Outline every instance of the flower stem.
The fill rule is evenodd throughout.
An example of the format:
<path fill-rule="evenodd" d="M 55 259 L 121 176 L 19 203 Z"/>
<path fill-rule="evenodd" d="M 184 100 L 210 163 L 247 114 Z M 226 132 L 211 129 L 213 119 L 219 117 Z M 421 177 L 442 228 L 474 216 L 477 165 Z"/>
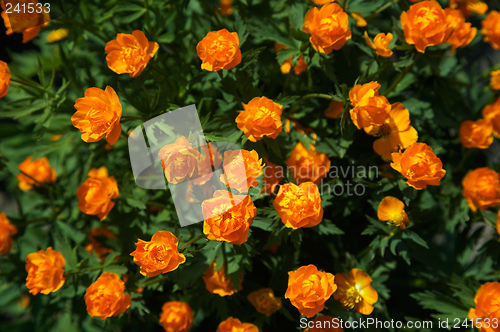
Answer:
<path fill-rule="evenodd" d="M 182 251 L 188 247 L 192 244 L 203 238 L 205 238 L 205 234 L 201 234 L 191 239 L 187 242 L 181 247 L 180 246 L 179 251 Z"/>
<path fill-rule="evenodd" d="M 336 98 L 331 95 L 327 94 L 317 93 L 312 93 L 303 96 L 294 103 L 291 108 L 290 112 L 292 115 L 294 110 L 302 103 L 306 100 L 308 99 L 315 98 L 319 98 L 331 100 L 336 100 Z"/>

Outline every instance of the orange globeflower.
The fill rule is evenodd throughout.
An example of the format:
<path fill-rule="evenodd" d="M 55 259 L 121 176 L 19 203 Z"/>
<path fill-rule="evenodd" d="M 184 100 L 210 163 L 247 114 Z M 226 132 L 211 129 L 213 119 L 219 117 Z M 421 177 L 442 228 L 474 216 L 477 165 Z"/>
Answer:
<path fill-rule="evenodd" d="M 384 33 L 380 33 L 375 36 L 373 43 L 370 39 L 370 38 L 365 30 L 364 37 L 365 35 L 365 40 L 368 46 L 376 51 L 377 54 L 383 57 L 390 57 L 393 53 L 393 52 L 388 46 L 392 40 L 394 38 L 393 37 L 392 33 L 387 33 L 387 35 Z"/>
<path fill-rule="evenodd" d="M 239 48 L 239 41 L 238 34 L 235 32 L 230 33 L 226 28 L 215 32 L 209 32 L 205 38 L 197 44 L 197 53 L 202 62 L 201 68 L 210 71 L 218 71 L 225 68 L 227 70 L 233 68 L 241 62 L 241 52 Z"/>
<path fill-rule="evenodd" d="M 316 316 L 316 318 L 311 323 L 313 327 L 305 329 L 304 332 L 344 332 L 343 328 L 337 327 L 333 327 L 333 322 L 335 322 L 335 318 L 334 318 L 330 316 L 323 315 L 321 316 Z"/>
<path fill-rule="evenodd" d="M 121 128 L 120 119 L 122 115 L 122 107 L 116 93 L 112 87 L 108 86 L 104 90 L 94 87 L 87 89 L 83 98 L 78 98 L 74 106 L 77 110 L 71 118 L 72 124 L 82 132 L 81 137 L 83 141 L 89 143 L 98 141 L 105 137 L 107 143 L 114 145 L 117 141 L 121 132 Z"/>
<path fill-rule="evenodd" d="M 380 138 L 373 142 L 373 150 L 385 160 L 390 161 L 392 160 L 391 153 L 396 152 L 400 149 L 404 149 L 414 143 L 418 140 L 418 133 L 410 124 L 409 112 L 403 104 L 399 103 L 395 103 L 391 105 L 391 110 L 384 123 L 380 126 L 367 127 L 365 130 L 368 134 L 375 136 L 379 136 Z"/>
<path fill-rule="evenodd" d="M 481 32 L 484 37 L 484 42 L 488 42 L 495 49 L 500 49 L 500 11 L 493 10 L 487 15 L 486 19 L 481 22 L 482 26 Z"/>
<path fill-rule="evenodd" d="M 344 109 L 344 103 L 338 101 L 332 100 L 329 104 L 327 108 L 324 112 L 324 116 L 328 118 L 335 119 L 339 118 L 342 113 Z"/>
<path fill-rule="evenodd" d="M 372 279 L 365 273 L 359 269 L 352 269 L 348 275 L 344 273 L 339 273 L 335 275 L 335 282 L 338 287 L 337 291 L 334 294 L 334 298 L 339 301 L 345 307 L 365 315 L 371 314 L 373 310 L 373 304 L 377 302 L 378 298 L 378 293 L 371 286 Z"/>
<path fill-rule="evenodd" d="M 464 17 L 461 11 L 447 8 L 445 9 L 447 24 L 453 28 L 453 31 L 449 37 L 446 42 L 451 44 L 451 50 L 450 55 L 452 55 L 458 47 L 464 48 L 473 40 L 477 33 L 477 28 L 471 27 L 471 23 L 466 22 Z"/>
<path fill-rule="evenodd" d="M 26 160 L 21 163 L 18 167 L 22 173 L 15 176 L 19 182 L 19 188 L 24 191 L 40 186 L 40 183 L 50 183 L 55 182 L 57 177 L 56 172 L 50 165 L 48 159 L 45 157 L 32 161 L 32 156 L 28 156 Z"/>
<path fill-rule="evenodd" d="M 88 174 L 88 177 L 83 184 L 78 187 L 76 194 L 79 200 L 79 205 L 80 211 L 86 214 L 98 216 L 101 221 L 105 219 L 115 204 L 112 200 L 117 198 L 119 194 L 117 183 L 113 176 L 108 176 L 108 172 L 105 166 L 98 169 L 91 169 Z"/>
<path fill-rule="evenodd" d="M 222 17 L 223 16 L 228 16 L 232 14 L 234 10 L 233 9 L 233 5 L 232 0 L 220 0 L 219 3 L 220 8 Z"/>
<path fill-rule="evenodd" d="M 470 308 L 468 316 L 469 319 L 473 319 L 476 327 L 479 327 L 480 330 L 484 332 L 496 332 L 500 330 L 491 323 L 500 320 L 500 307 L 499 303 L 500 293 L 500 282 L 487 282 L 480 287 L 476 293 L 474 299 L 476 305 L 475 308 Z"/>
<path fill-rule="evenodd" d="M 202 212 L 205 218 L 203 227 L 203 231 L 209 240 L 222 241 L 238 245 L 247 241 L 249 228 L 257 212 L 256 208 L 251 200 L 249 195 L 233 195 L 229 192 L 224 190 L 216 190 L 212 198 L 205 200 L 202 204 Z"/>
<path fill-rule="evenodd" d="M 465 17 L 467 17 L 471 15 L 471 13 L 476 13 L 481 15 L 485 14 L 488 9 L 488 5 L 485 3 L 479 0 L 450 0 L 449 2 L 449 6 L 452 10 L 457 8 L 462 12 Z"/>
<path fill-rule="evenodd" d="M 215 271 L 216 265 L 215 260 L 204 274 L 202 278 L 205 283 L 206 289 L 212 294 L 216 294 L 222 297 L 231 295 L 235 293 L 234 287 L 230 280 L 231 279 L 226 278 L 224 265 L 220 270 Z M 241 283 L 242 279 L 240 279 L 240 285 L 239 290 L 243 289 L 242 288 Z"/>
<path fill-rule="evenodd" d="M 370 126 L 378 126 L 383 125 L 391 109 L 391 105 L 385 96 L 379 96 L 379 90 L 381 86 L 378 82 L 373 81 L 362 85 L 358 84 L 349 91 L 349 98 L 353 106 L 353 107 L 350 111 L 351 118 L 354 124 L 359 130 Z"/>
<path fill-rule="evenodd" d="M 439 2 L 431 0 L 429 1 L 423 1 L 412 5 L 408 11 L 402 13 L 400 19 L 404 32 L 406 43 L 414 45 L 418 52 L 424 53 L 426 47 L 446 43 L 453 30 L 453 27 L 447 24 L 446 14 L 439 3 Z"/>
<path fill-rule="evenodd" d="M 26 286 L 31 294 L 36 295 L 39 293 L 46 294 L 59 290 L 65 284 L 64 272 L 65 260 L 61 253 L 52 249 L 51 247 L 47 247 L 46 251 L 40 250 L 37 252 L 27 255 L 25 268 L 28 273 L 26 280 Z"/>
<path fill-rule="evenodd" d="M 302 72 L 308 68 L 308 66 L 305 62 L 304 56 L 302 53 L 293 68 L 294 72 L 296 75 L 300 75 Z M 290 71 L 292 67 L 292 57 L 294 56 L 290 56 L 288 59 L 283 62 L 280 68 L 282 74 L 288 74 Z M 288 47 L 284 45 L 277 43 L 275 43 L 275 50 L 277 54 L 282 49 L 287 49 Z"/>
<path fill-rule="evenodd" d="M 442 167 L 442 162 L 434 153 L 432 149 L 426 143 L 414 143 L 403 152 L 392 153 L 392 160 L 391 167 L 407 178 L 406 184 L 418 190 L 424 189 L 429 185 L 439 186 L 441 180 L 447 172 Z"/>
<path fill-rule="evenodd" d="M 12 225 L 7 217 L 4 212 L 0 212 L 0 254 L 5 255 L 12 249 L 13 241 L 12 237 L 18 232 L 17 228 L 13 225 Z"/>
<path fill-rule="evenodd" d="M 264 158 L 266 166 L 264 168 L 264 181 L 263 186 L 262 193 L 270 194 L 274 193 L 276 187 L 283 178 L 284 176 L 284 172 L 283 167 L 277 165 L 270 162 L 265 158 Z"/>
<path fill-rule="evenodd" d="M 12 5 L 9 14 L 7 14 L 6 1 L 2 0 L 1 3 L 2 10 L 1 17 L 3 18 L 6 29 L 7 29 L 6 34 L 9 35 L 13 33 L 18 33 L 22 32 L 23 36 L 22 42 L 26 43 L 36 37 L 39 33 L 42 27 L 46 27 L 50 20 L 50 5 L 48 7 L 36 0 L 9 0 L 8 3 Z M 36 9 L 33 13 L 29 13 L 29 7 Z M 19 11 L 15 11 L 17 7 Z M 22 9 L 20 11 L 18 6 Z"/>
<path fill-rule="evenodd" d="M 187 332 L 192 326 L 194 317 L 191 308 L 188 303 L 180 301 L 170 301 L 163 304 L 162 308 L 162 312 L 160 316 L 160 323 L 162 323 L 163 327 L 166 332 Z"/>
<path fill-rule="evenodd" d="M 114 232 L 109 229 L 102 227 L 98 228 L 93 228 L 89 231 L 88 236 L 91 242 L 91 243 L 85 246 L 85 250 L 91 255 L 94 250 L 97 256 L 104 262 L 106 256 L 114 250 L 106 247 L 98 241 L 97 237 L 103 237 L 116 240 L 117 238 Z"/>
<path fill-rule="evenodd" d="M 87 288 L 84 297 L 85 302 L 88 314 L 92 317 L 99 317 L 103 320 L 109 317 L 116 316 L 126 311 L 131 306 L 131 298 L 130 294 L 124 295 L 125 284 L 116 273 L 105 272 L 94 282 Z"/>
<path fill-rule="evenodd" d="M 493 125 L 489 120 L 483 119 L 475 121 L 464 121 L 461 125 L 459 131 L 460 136 L 459 139 L 462 144 L 465 148 L 473 148 L 486 149 L 492 144 L 493 140 Z"/>
<path fill-rule="evenodd" d="M 254 97 L 248 104 L 242 103 L 244 110 L 236 118 L 237 127 L 244 132 L 248 139 L 253 142 L 260 140 L 265 136 L 275 139 L 282 130 L 282 124 L 281 117 L 283 106 L 266 97 Z"/>
<path fill-rule="evenodd" d="M 365 27 L 367 26 L 367 22 L 363 16 L 358 12 L 353 12 L 349 14 L 351 15 L 351 17 L 355 20 L 356 26 L 361 27 Z"/>
<path fill-rule="evenodd" d="M 298 186 L 292 183 L 288 183 L 281 186 L 275 200 L 274 199 L 273 205 L 285 226 L 293 229 L 314 227 L 322 221 L 323 213 L 323 209 L 321 205 L 321 197 L 317 186 L 311 182 L 303 182 Z"/>
<path fill-rule="evenodd" d="M 224 321 L 220 323 L 216 331 L 217 332 L 259 332 L 259 331 L 258 327 L 253 324 L 249 323 L 242 323 L 239 319 L 231 317 L 229 317 Z"/>
<path fill-rule="evenodd" d="M 299 184 L 303 182 L 307 182 L 309 181 L 318 185 L 327 174 L 331 165 L 329 158 L 325 154 L 315 151 L 315 147 L 311 144 L 309 150 L 305 148 L 303 144 L 300 141 L 291 152 L 290 156 L 287 160 L 287 167 L 292 170 L 292 172 L 295 182 Z"/>
<path fill-rule="evenodd" d="M 487 167 L 482 167 L 468 172 L 462 182 L 463 189 L 462 193 L 468 204 L 471 210 L 475 211 L 478 209 L 485 210 L 491 207 L 497 207 L 500 203 L 500 174 L 493 170 Z"/>
<path fill-rule="evenodd" d="M 282 308 L 282 302 L 280 298 L 275 297 L 273 290 L 269 288 L 263 288 L 256 291 L 250 293 L 247 298 L 259 313 L 265 314 L 268 318 L 270 316 L 275 312 Z"/>
<path fill-rule="evenodd" d="M 250 187 L 256 187 L 258 184 L 257 178 L 263 174 L 263 167 L 266 166 L 262 163 L 262 159 L 255 150 L 250 151 L 242 149 L 240 150 L 230 150 L 224 152 L 224 161 L 223 165 L 224 173 L 220 177 L 220 181 L 231 187 L 231 189 L 235 189 L 242 193 L 246 193 Z M 245 173 L 240 169 L 243 164 L 245 165 Z"/>
<path fill-rule="evenodd" d="M 301 267 L 295 271 L 289 272 L 288 287 L 284 297 L 291 300 L 292 305 L 296 307 L 302 315 L 304 315 L 309 318 L 315 315 L 324 309 L 324 304 L 330 297 L 336 291 L 337 287 L 334 281 L 335 277 L 333 274 L 319 271 L 316 266 L 311 264 L 306 266 Z"/>
<path fill-rule="evenodd" d="M 485 106 L 482 112 L 483 117 L 491 122 L 493 126 L 494 135 L 498 137 L 500 137 L 500 96 L 493 104 Z"/>
<path fill-rule="evenodd" d="M 124 74 L 128 73 L 130 77 L 135 77 L 142 73 L 149 61 L 155 54 L 159 47 L 158 43 L 148 41 L 148 40 L 143 32 L 139 30 L 134 30 L 132 34 L 118 33 L 116 39 L 108 42 L 105 47 L 106 59 L 109 69 L 118 74 Z"/>
<path fill-rule="evenodd" d="M 321 53 L 329 54 L 334 50 L 338 50 L 344 46 L 351 37 L 351 32 L 348 26 L 348 16 L 338 4 L 334 3 L 328 3 L 320 8 L 314 7 L 308 11 L 305 17 L 303 27 L 303 31 L 311 35 L 310 39 L 309 39 L 315 50 Z"/>
<path fill-rule="evenodd" d="M 9 66 L 5 62 L 1 61 L 0 62 L 0 98 L 4 97 L 7 93 L 10 85 L 11 77 Z"/>
<path fill-rule="evenodd" d="M 173 143 L 166 145 L 160 149 L 158 155 L 161 161 L 167 181 L 173 184 L 177 184 L 187 179 L 193 178 L 196 175 L 198 162 L 200 155 L 199 151 L 193 148 L 188 140 L 183 135 Z"/>
<path fill-rule="evenodd" d="M 500 70 L 495 70 L 490 73 L 490 85 L 493 90 L 500 90 Z"/>
<path fill-rule="evenodd" d="M 61 28 L 61 29 L 54 30 L 50 32 L 47 36 L 47 40 L 49 43 L 53 43 L 61 40 L 67 37 L 69 32 L 69 29 L 65 28 Z"/>
<path fill-rule="evenodd" d="M 403 202 L 396 198 L 391 196 L 386 196 L 380 203 L 377 210 L 377 214 L 378 218 L 382 221 L 387 221 L 388 224 L 392 224 L 399 227 L 403 230 L 410 224 L 408 217 L 404 209 L 405 206 Z"/>
<path fill-rule="evenodd" d="M 140 273 L 145 276 L 152 277 L 175 270 L 186 261 L 186 257 L 182 253 L 178 253 L 178 238 L 170 232 L 166 231 L 159 231 L 154 234 L 149 242 L 139 239 L 137 243 L 136 242 L 137 249 L 129 255 L 134 257 L 134 261 L 140 268 Z"/>

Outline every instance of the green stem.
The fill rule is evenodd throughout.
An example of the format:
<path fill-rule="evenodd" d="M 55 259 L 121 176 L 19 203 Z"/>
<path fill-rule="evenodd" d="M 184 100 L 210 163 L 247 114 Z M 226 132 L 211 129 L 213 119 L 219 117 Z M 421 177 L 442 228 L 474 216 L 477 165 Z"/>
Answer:
<path fill-rule="evenodd" d="M 290 110 L 290 114 L 293 114 L 293 111 L 302 103 L 306 100 L 308 99 L 315 98 L 319 98 L 331 100 L 336 100 L 336 98 L 332 96 L 327 94 L 317 93 L 312 93 L 304 96 L 303 96 L 295 102 L 292 106 Z"/>
<path fill-rule="evenodd" d="M 152 285 L 156 283 L 165 281 L 169 279 L 169 275 L 168 275 L 161 277 L 150 280 L 144 283 L 141 287 L 146 288 L 148 286 Z"/>
<path fill-rule="evenodd" d="M 378 8 L 373 14 L 366 18 L 366 19 L 370 19 L 375 17 L 379 15 L 382 12 L 389 8 L 393 5 L 397 3 L 398 3 L 399 0 L 394 0 L 392 1 L 391 1 Z"/>
<path fill-rule="evenodd" d="M 191 239 L 187 242 L 183 246 L 179 248 L 179 251 L 182 251 L 188 247 L 192 244 L 196 242 L 201 239 L 205 238 L 205 234 L 201 234 Z"/>
<path fill-rule="evenodd" d="M 418 59 L 419 55 L 418 53 L 415 57 L 413 62 L 412 63 L 412 64 L 405 68 L 406 69 L 402 72 L 400 74 L 393 82 L 389 87 L 384 93 L 383 95 L 387 97 L 397 86 L 401 81 L 409 72 L 412 68 Z"/>
<path fill-rule="evenodd" d="M 99 267 L 94 267 L 88 268 L 78 269 L 71 271 L 67 271 L 65 275 L 68 276 L 76 274 L 79 274 L 83 272 L 87 272 L 99 270 L 103 269 L 103 266 L 97 266 Z"/>
<path fill-rule="evenodd" d="M 121 117 L 122 119 L 137 120 L 144 120 L 144 117 L 136 115 L 122 115 Z"/>

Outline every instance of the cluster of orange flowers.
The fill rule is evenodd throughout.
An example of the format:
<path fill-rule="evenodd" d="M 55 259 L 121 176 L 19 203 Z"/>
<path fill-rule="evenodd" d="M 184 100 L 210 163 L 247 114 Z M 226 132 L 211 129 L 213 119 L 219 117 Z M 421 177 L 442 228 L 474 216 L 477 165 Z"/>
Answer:
<path fill-rule="evenodd" d="M 493 104 L 485 106 L 482 111 L 483 118 L 476 121 L 467 120 L 462 123 L 459 130 L 460 138 L 459 136 L 460 141 L 465 148 L 472 148 L 487 149 L 492 143 L 495 136 L 500 138 L 500 96 Z M 496 84 L 493 77 L 492 80 L 491 85 L 495 90 Z M 496 75 L 494 71 L 491 75 Z"/>

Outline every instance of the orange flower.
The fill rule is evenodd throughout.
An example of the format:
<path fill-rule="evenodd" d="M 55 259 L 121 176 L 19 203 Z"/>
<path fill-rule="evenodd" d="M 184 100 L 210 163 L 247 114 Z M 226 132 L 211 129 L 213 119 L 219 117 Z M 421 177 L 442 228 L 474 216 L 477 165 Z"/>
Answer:
<path fill-rule="evenodd" d="M 104 90 L 94 87 L 86 89 L 84 98 L 78 98 L 74 106 L 77 110 L 71 118 L 72 124 L 82 132 L 81 139 L 88 143 L 99 141 L 104 137 L 109 144 L 114 145 L 120 136 L 121 130 L 120 119 L 122 115 L 122 107 L 116 93 L 112 87 L 108 86 Z"/>
<path fill-rule="evenodd" d="M 408 217 L 404 209 L 405 206 L 403 202 L 396 198 L 391 196 L 386 196 L 380 203 L 378 207 L 377 214 L 378 218 L 382 221 L 387 221 L 388 224 L 392 224 L 399 227 L 403 230 L 410 224 Z"/>
<path fill-rule="evenodd" d="M 109 253 L 113 252 L 113 249 L 108 248 L 99 242 L 97 238 L 100 237 L 104 237 L 110 239 L 117 239 L 115 233 L 109 229 L 102 227 L 97 228 L 93 228 L 89 231 L 88 236 L 91 242 L 91 243 L 85 246 L 85 250 L 91 255 L 94 250 L 97 256 L 103 261 L 104 261 L 106 257 Z"/>
<path fill-rule="evenodd" d="M 52 249 L 51 247 L 48 247 L 46 251 L 40 250 L 37 252 L 29 254 L 26 259 L 26 264 L 25 268 L 28 273 L 26 280 L 26 286 L 31 294 L 36 295 L 39 293 L 46 294 L 59 290 L 65 284 L 64 272 L 65 260 L 61 253 Z"/>
<path fill-rule="evenodd" d="M 439 186 L 441 180 L 447 172 L 442 167 L 442 161 L 434 154 L 432 149 L 426 143 L 414 143 L 403 152 L 393 153 L 392 154 L 393 161 L 390 166 L 407 178 L 406 183 L 417 190 L 424 189 L 429 185 Z"/>
<path fill-rule="evenodd" d="M 458 8 L 463 14 L 466 18 L 467 17 L 471 15 L 471 13 L 476 13 L 481 15 L 485 14 L 488 9 L 488 5 L 485 3 L 479 0 L 450 0 L 449 3 L 449 7 L 452 9 Z"/>
<path fill-rule="evenodd" d="M 200 154 L 197 150 L 193 148 L 188 140 L 183 135 L 173 143 L 166 145 L 159 151 L 158 156 L 160 157 L 167 181 L 173 184 L 177 184 L 196 175 L 199 156 Z"/>
<path fill-rule="evenodd" d="M 218 327 L 216 332 L 259 332 L 259 329 L 254 324 L 248 323 L 243 323 L 238 319 L 231 317 L 229 317 L 224 321 L 220 323 Z"/>
<path fill-rule="evenodd" d="M 249 195 L 233 195 L 229 192 L 224 190 L 216 190 L 212 198 L 205 200 L 202 204 L 202 212 L 205 219 L 203 229 L 204 234 L 211 240 L 227 242 L 238 245 L 247 241 L 249 228 L 252 223 L 257 211 Z"/>
<path fill-rule="evenodd" d="M 6 1 L 2 0 L 1 3 L 2 10 L 1 17 L 3 18 L 6 29 L 7 29 L 6 34 L 9 35 L 15 33 L 22 32 L 23 36 L 22 42 L 26 43 L 34 38 L 39 34 L 41 27 L 45 27 L 50 21 L 50 16 L 49 14 L 50 8 L 44 6 L 36 0 L 9 0 L 8 3 L 12 5 L 9 15 L 6 11 Z M 38 9 L 32 13 L 29 13 L 29 7 Z M 21 10 L 18 12 L 15 10 L 16 6 L 20 6 Z M 28 5 L 32 4 L 32 6 Z"/>
<path fill-rule="evenodd" d="M 295 65 L 293 69 L 295 74 L 299 75 L 305 70 L 309 67 L 308 66 L 305 62 L 304 56 L 305 55 L 301 54 Z M 291 56 L 284 62 L 283 62 L 280 68 L 282 74 L 287 74 L 289 73 L 291 68 L 292 68 L 292 56 Z M 275 43 L 275 50 L 277 54 L 282 49 L 287 49 L 288 47 L 284 45 L 277 43 Z"/>
<path fill-rule="evenodd" d="M 491 122 L 493 126 L 494 134 L 495 136 L 500 137 L 500 96 L 493 104 L 485 106 L 482 112 L 483 117 Z"/>
<path fill-rule="evenodd" d="M 233 12 L 233 5 L 232 0 L 220 0 L 219 3 L 221 11 L 221 15 L 225 17 L 231 15 Z"/>
<path fill-rule="evenodd" d="M 333 274 L 325 272 L 318 271 L 317 267 L 311 264 L 312 265 L 303 266 L 296 270 L 289 272 L 288 288 L 285 294 L 285 298 L 290 299 L 291 303 L 298 309 L 301 314 L 306 316 L 309 318 L 315 315 L 324 309 L 324 304 L 331 296 L 335 292 L 337 288 L 334 281 L 335 277 Z"/>
<path fill-rule="evenodd" d="M 115 204 L 111 199 L 117 199 L 119 192 L 116 181 L 113 176 L 108 176 L 108 172 L 105 166 L 103 166 L 98 169 L 91 169 L 88 174 L 88 177 L 83 184 L 78 187 L 76 194 L 79 200 L 79 205 L 80 211 L 86 214 L 98 216 L 101 221 L 105 219 Z"/>
<path fill-rule="evenodd" d="M 480 325 L 480 330 L 484 332 L 496 332 L 500 329 L 491 323 L 500 320 L 500 307 L 499 303 L 500 293 L 500 282 L 487 282 L 480 287 L 476 293 L 474 299 L 476 305 L 475 308 L 470 308 L 468 316 L 469 319 L 473 319 L 476 327 Z"/>
<path fill-rule="evenodd" d="M 323 213 L 323 209 L 321 205 L 321 197 L 317 186 L 311 182 L 303 182 L 298 186 L 292 183 L 288 183 L 281 186 L 275 200 L 274 199 L 273 205 L 285 226 L 293 229 L 314 227 L 322 221 Z"/>
<path fill-rule="evenodd" d="M 268 317 L 275 312 L 282 308 L 282 302 L 280 298 L 275 297 L 272 289 L 268 288 L 263 288 L 256 291 L 250 293 L 247 298 L 259 313 L 265 314 Z"/>
<path fill-rule="evenodd" d="M 45 157 L 32 161 L 32 156 L 28 156 L 26 160 L 21 163 L 18 167 L 23 173 L 16 175 L 17 179 L 19 182 L 19 188 L 24 191 L 40 186 L 40 183 L 50 183 L 55 182 L 57 177 L 56 172 L 50 165 L 48 159 Z"/>
<path fill-rule="evenodd" d="M 460 138 L 459 136 L 460 141 L 465 148 L 473 148 L 486 149 L 492 144 L 493 140 L 493 125 L 489 120 L 483 119 L 475 121 L 464 121 L 461 125 L 459 130 Z"/>
<path fill-rule="evenodd" d="M 188 303 L 180 301 L 170 301 L 163 304 L 162 308 L 162 312 L 160 316 L 160 323 L 162 323 L 163 327 L 166 332 L 187 332 L 192 326 L 194 317 L 191 309 Z"/>
<path fill-rule="evenodd" d="M 490 85 L 493 90 L 500 90 L 500 70 L 495 70 L 490 73 Z"/>
<path fill-rule="evenodd" d="M 18 232 L 17 228 L 13 225 L 12 225 L 7 217 L 4 212 L 0 212 L 0 254 L 5 255 L 12 249 L 13 241 L 12 237 Z"/>
<path fill-rule="evenodd" d="M 361 27 L 365 27 L 367 26 L 367 22 L 363 16 L 358 12 L 353 12 L 349 15 L 355 20 L 356 24 L 356 26 Z"/>
<path fill-rule="evenodd" d="M 0 98 L 4 97 L 7 93 L 10 85 L 11 76 L 9 67 L 6 62 L 0 61 Z"/>
<path fill-rule="evenodd" d="M 343 306 L 351 310 L 353 310 L 365 315 L 371 314 L 373 310 L 373 304 L 377 302 L 378 298 L 378 293 L 371 286 L 372 279 L 369 276 L 359 269 L 352 269 L 348 275 L 344 273 L 339 273 L 335 275 L 335 282 L 338 287 L 337 291 L 334 294 L 334 298 L 340 301 Z"/>
<path fill-rule="evenodd" d="M 471 23 L 466 22 L 464 17 L 461 11 L 447 8 L 445 9 L 447 24 L 453 28 L 452 33 L 446 42 L 451 44 L 451 50 L 450 55 L 452 55 L 458 47 L 464 48 L 473 40 L 477 33 L 477 28 L 471 27 Z"/>
<path fill-rule="evenodd" d="M 264 178 L 263 188 L 261 192 L 268 194 L 274 193 L 276 187 L 283 178 L 285 174 L 284 173 L 283 167 L 277 165 L 270 162 L 265 158 L 265 159 Z"/>
<path fill-rule="evenodd" d="M 500 203 L 500 174 L 493 170 L 487 167 L 482 167 L 468 172 L 462 182 L 463 189 L 462 193 L 468 204 L 471 210 L 475 211 L 478 209 L 485 210 L 491 207 L 497 207 Z"/>
<path fill-rule="evenodd" d="M 311 144 L 309 150 L 305 148 L 303 144 L 300 141 L 291 152 L 290 156 L 287 160 L 287 166 L 292 172 L 295 182 L 299 184 L 303 182 L 312 182 L 316 184 L 320 183 L 322 179 L 326 176 L 330 168 L 331 163 L 329 159 L 325 154 L 315 151 L 315 147 Z"/>
<path fill-rule="evenodd" d="M 484 37 L 484 42 L 488 42 L 495 49 L 500 49 L 500 12 L 493 10 L 487 15 L 486 19 L 481 22 L 482 26 L 481 32 Z"/>
<path fill-rule="evenodd" d="M 412 5 L 408 11 L 402 13 L 400 19 L 404 32 L 406 43 L 414 45 L 418 52 L 424 53 L 427 46 L 438 45 L 445 43 L 452 32 L 453 27 L 447 24 L 446 14 L 440 5 L 439 2 L 431 0 L 432 1 L 423 1 Z"/>
<path fill-rule="evenodd" d="M 389 49 L 388 45 L 389 45 L 393 38 L 393 37 L 392 33 L 387 33 L 387 35 L 384 33 L 380 33 L 376 35 L 373 43 L 370 39 L 367 32 L 365 30 L 364 37 L 365 35 L 365 40 L 369 47 L 375 50 L 377 54 L 383 57 L 390 57 L 393 53 L 393 51 Z"/>
<path fill-rule="evenodd" d="M 182 253 L 178 253 L 178 239 L 171 232 L 163 231 L 159 231 L 154 234 L 149 242 L 139 239 L 137 243 L 136 242 L 137 249 L 129 255 L 134 256 L 134 261 L 140 268 L 140 273 L 145 276 L 152 277 L 175 270 L 186 261 L 186 257 Z"/>
<path fill-rule="evenodd" d="M 139 30 L 134 30 L 132 34 L 118 33 L 116 39 L 108 42 L 105 47 L 105 52 L 107 53 L 106 60 L 109 68 L 117 74 L 123 74 L 128 73 L 130 77 L 135 77 L 141 74 L 147 65 L 149 61 L 156 53 L 159 47 L 158 43 L 148 41 L 148 40 L 143 32 Z"/>
<path fill-rule="evenodd" d="M 344 332 L 343 328 L 338 327 L 338 328 L 334 327 L 333 323 L 335 322 L 335 318 L 334 318 L 330 316 L 322 315 L 323 316 L 318 316 L 313 320 L 311 324 L 315 327 L 305 329 L 304 332 Z"/>
<path fill-rule="evenodd" d="M 224 265 L 220 270 L 215 271 L 216 265 L 215 260 L 210 267 L 206 271 L 202 278 L 205 283 L 206 289 L 212 294 L 216 294 L 222 297 L 231 295 L 235 293 L 234 287 L 230 280 L 231 279 L 226 278 Z M 241 283 L 242 280 L 240 280 L 240 285 L 239 290 L 243 289 L 242 288 Z"/>
<path fill-rule="evenodd" d="M 116 273 L 105 272 L 93 283 L 86 289 L 84 298 L 88 314 L 92 317 L 99 317 L 103 320 L 109 317 L 116 316 L 126 311 L 131 306 L 131 298 L 130 294 L 124 295 L 125 284 Z"/>
<path fill-rule="evenodd" d="M 404 149 L 414 143 L 418 140 L 418 133 L 410 124 L 409 112 L 402 103 L 395 103 L 391 105 L 391 110 L 384 123 L 380 126 L 365 127 L 365 131 L 369 134 L 375 136 L 381 136 L 373 144 L 373 148 L 384 160 L 391 161 L 391 153 L 396 152 L 400 149 Z"/>
<path fill-rule="evenodd" d="M 239 48 L 239 41 L 238 34 L 235 32 L 230 33 L 226 28 L 215 32 L 209 32 L 205 38 L 197 44 L 197 53 L 202 61 L 201 68 L 210 71 L 218 71 L 225 68 L 227 70 L 233 68 L 241 62 L 241 52 Z"/>
<path fill-rule="evenodd" d="M 344 107 L 344 103 L 338 101 L 332 100 L 329 104 L 327 108 L 324 112 L 324 116 L 328 118 L 335 119 L 339 118 L 343 111 Z"/>
<path fill-rule="evenodd" d="M 244 110 L 239 114 L 235 120 L 239 129 L 243 131 L 249 140 L 253 142 L 260 140 L 265 136 L 275 139 L 282 130 L 282 124 L 281 117 L 283 106 L 274 102 L 266 97 L 255 97 L 247 104 L 242 103 Z"/>
<path fill-rule="evenodd" d="M 220 177 L 220 181 L 228 185 L 233 189 L 237 190 L 241 193 L 246 193 L 250 187 L 256 187 L 258 184 L 257 178 L 263 174 L 263 167 L 265 166 L 258 154 L 255 150 L 250 151 L 242 149 L 240 150 L 230 150 L 224 152 L 224 161 L 223 165 L 224 173 Z M 245 173 L 242 172 L 241 167 L 244 163 L 245 167 Z"/>
<path fill-rule="evenodd" d="M 391 109 L 391 105 L 385 97 L 379 95 L 380 83 L 374 81 L 361 85 L 359 84 L 354 86 L 349 93 L 349 98 L 354 108 L 350 110 L 351 118 L 356 127 L 360 129 L 374 125 L 379 126 L 384 124 Z"/>
<path fill-rule="evenodd" d="M 338 4 L 334 3 L 328 3 L 320 8 L 314 7 L 308 11 L 305 17 L 303 27 L 304 32 L 311 34 L 310 41 L 316 51 L 322 53 L 329 54 L 334 50 L 338 50 L 344 46 L 351 37 L 351 32 L 348 26 L 348 16 Z"/>
<path fill-rule="evenodd" d="M 47 36 L 47 40 L 49 43 L 53 43 L 61 40 L 67 37 L 69 32 L 69 29 L 65 28 L 61 28 L 61 29 L 54 30 L 50 32 Z"/>

